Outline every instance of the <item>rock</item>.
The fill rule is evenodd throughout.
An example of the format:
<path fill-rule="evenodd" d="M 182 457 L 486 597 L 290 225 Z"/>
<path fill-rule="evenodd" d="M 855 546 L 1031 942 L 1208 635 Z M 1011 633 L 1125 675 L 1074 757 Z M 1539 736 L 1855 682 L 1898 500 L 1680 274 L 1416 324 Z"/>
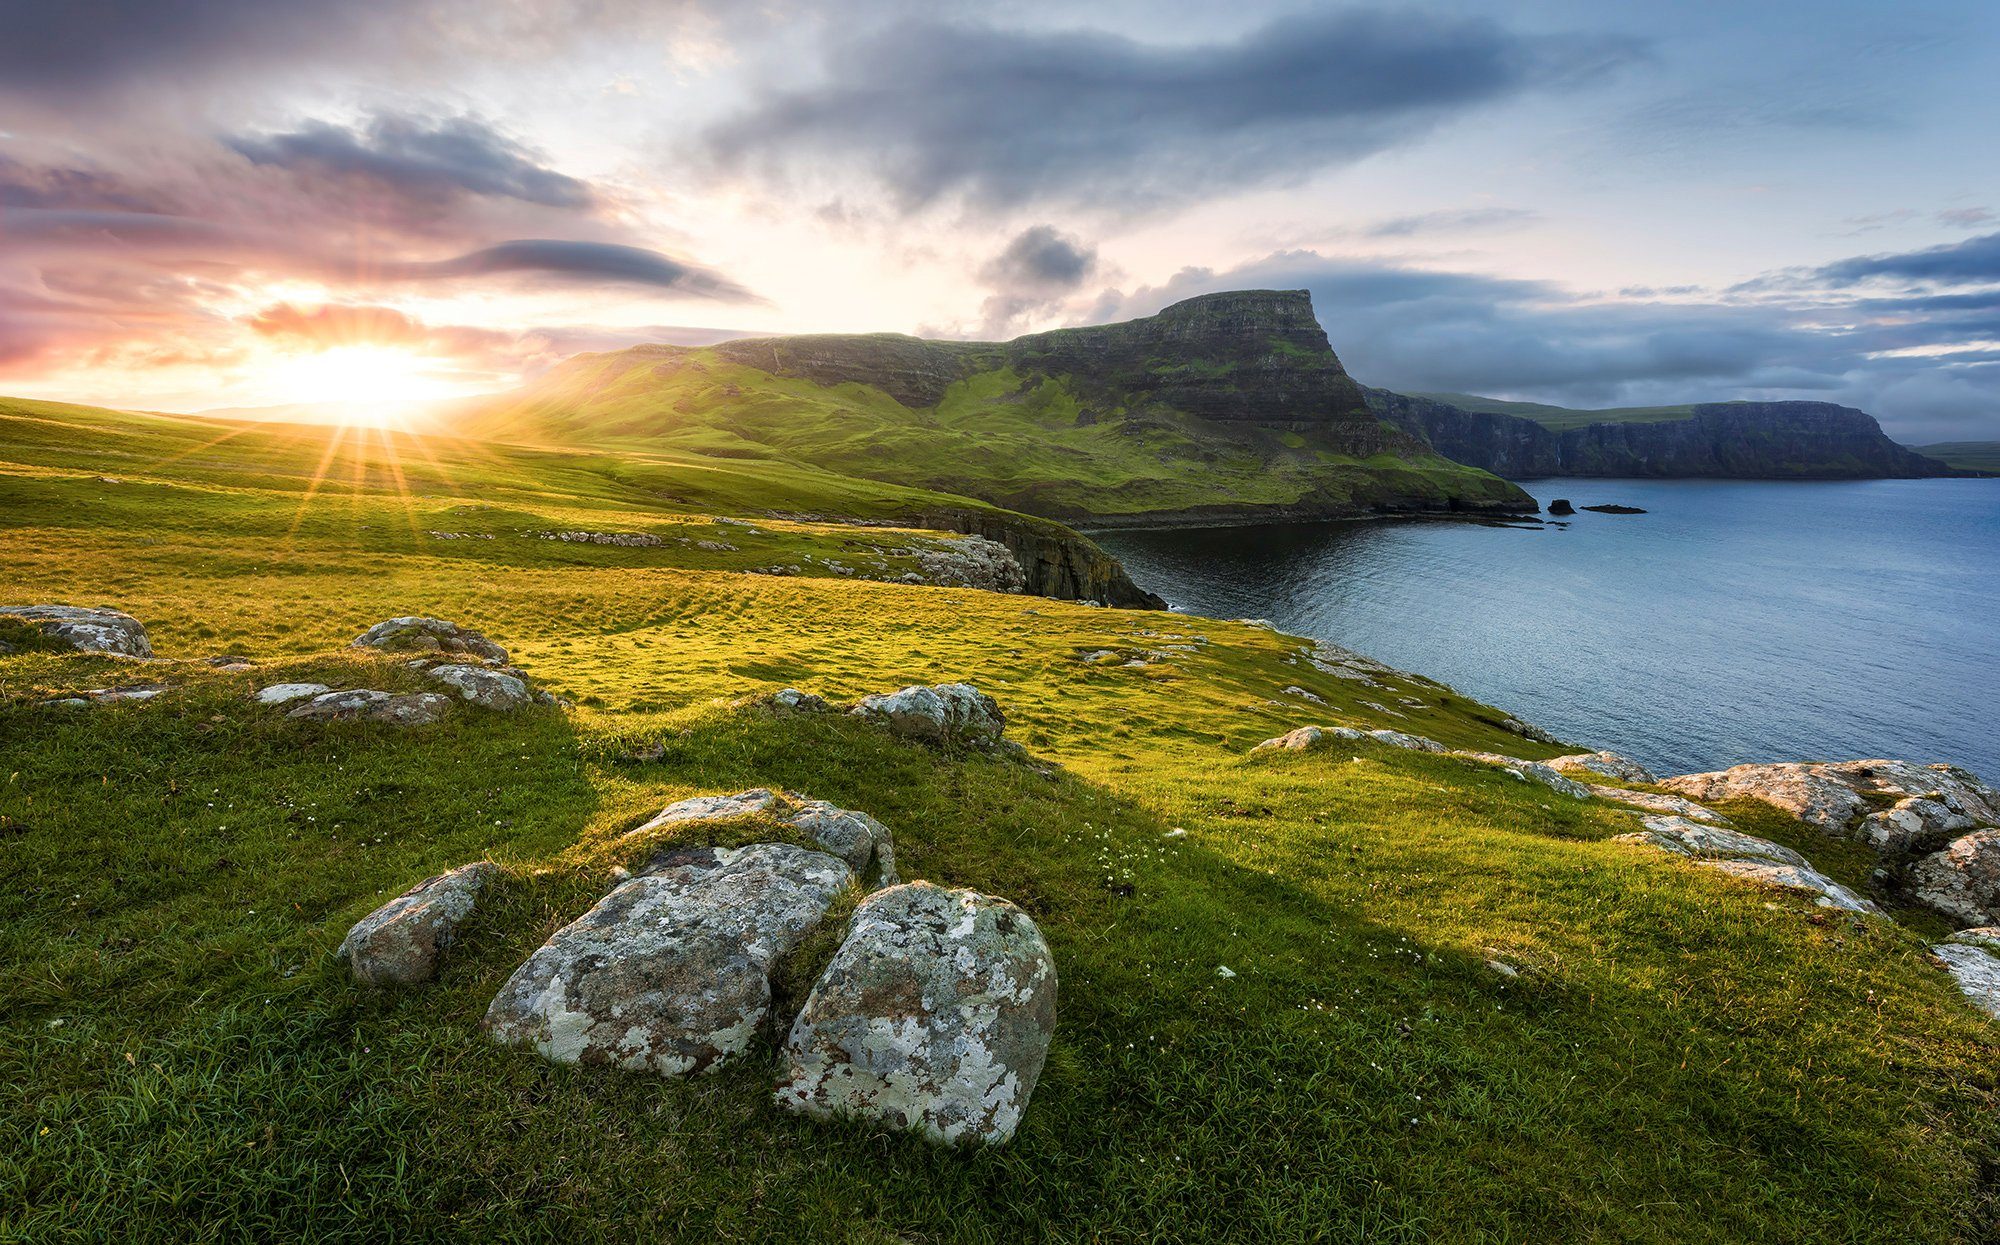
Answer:
<path fill-rule="evenodd" d="M 516 971 L 492 1001 L 482 1024 L 502 1044 L 529 1046 L 556 1062 L 608 1065 L 670 1077 L 703 1072 L 740 1054 L 750 1046 L 771 1008 L 770 968 L 822 919 L 829 904 L 852 880 L 852 872 L 836 857 L 787 844 L 759 844 L 738 849 L 688 851 L 659 871 L 624 881 L 581 917 L 560 929 Z"/>
<path fill-rule="evenodd" d="M 1990 1016 L 2000 1017 L 2000 956 L 1995 955 L 1989 944 L 1955 941 L 1933 946 L 1931 952 L 1944 962 L 1964 994 L 1978 1007 Z"/>
<path fill-rule="evenodd" d="M 723 821 L 758 815 L 811 836 L 819 845 L 840 858 L 858 876 L 864 876 L 871 859 L 878 866 L 878 886 L 896 884 L 893 838 L 888 828 L 868 814 L 845 809 L 793 792 L 778 793 L 762 787 L 730 795 L 694 797 L 669 805 L 651 820 L 627 833 L 638 834 L 692 822 Z"/>
<path fill-rule="evenodd" d="M 512 674 L 475 665 L 445 664 L 430 667 L 426 672 L 429 677 L 455 689 L 462 699 L 478 706 L 499 711 L 512 711 L 535 702 L 533 695 L 525 680 Z"/>
<path fill-rule="evenodd" d="M 1699 859 L 1698 863 L 1762 884 L 1812 892 L 1818 896 L 1815 902 L 1820 906 L 1880 917 L 1885 915 L 1877 905 L 1811 868 L 1787 865 L 1763 859 L 1734 858 L 1717 860 Z"/>
<path fill-rule="evenodd" d="M 1911 898 L 1965 926 L 1989 926 L 2000 922 L 2000 829 L 1985 829 L 1966 834 L 1950 842 L 1945 848 L 1917 861 L 1910 869 L 1907 882 Z"/>
<path fill-rule="evenodd" d="M 1502 719 L 1499 725 L 1510 733 L 1538 742 L 1551 745 L 1558 745 L 1562 742 L 1549 732 L 1512 716 Z"/>
<path fill-rule="evenodd" d="M 1636 762 L 1614 752 L 1600 751 L 1558 757 L 1545 762 L 1552 768 L 1564 773 L 1591 773 L 1630 782 L 1651 784 L 1657 782 L 1656 776 Z"/>
<path fill-rule="evenodd" d="M 1296 685 L 1282 687 L 1280 694 L 1297 697 L 1316 704 L 1324 704 L 1324 699 L 1312 692 Z"/>
<path fill-rule="evenodd" d="M 1449 755 L 1504 768 L 1522 778 L 1539 783 L 1563 795 L 1578 799 L 1588 798 L 1591 793 L 1586 786 L 1562 775 L 1548 765 L 1493 753 L 1462 751 L 1454 751 Z"/>
<path fill-rule="evenodd" d="M 762 699 L 761 704 L 765 707 L 778 712 L 816 714 L 831 712 L 831 706 L 823 697 L 788 687 L 773 693 Z"/>
<path fill-rule="evenodd" d="M 849 712 L 856 716 L 880 722 L 897 734 L 935 744 L 967 744 L 987 747 L 1000 741 L 1006 718 L 995 701 L 967 683 L 952 683 L 927 687 L 913 684 L 894 692 L 863 697 Z"/>
<path fill-rule="evenodd" d="M 1283 750 L 1302 751 L 1312 749 L 1332 739 L 1359 740 L 1367 737 L 1363 732 L 1347 727 L 1323 727 L 1310 725 L 1294 729 L 1285 735 L 1266 740 L 1253 747 L 1252 752 Z"/>
<path fill-rule="evenodd" d="M 1586 511 L 1614 515 L 1639 515 L 1648 513 L 1645 509 L 1618 504 L 1601 504 L 1581 507 Z"/>
<path fill-rule="evenodd" d="M 1369 737 L 1379 742 L 1400 748 L 1429 753 L 1441 754 L 1447 751 L 1444 746 L 1428 738 L 1392 730 L 1378 729 L 1365 732 Z"/>
<path fill-rule="evenodd" d="M 365 985 L 378 986 L 418 984 L 434 978 L 441 953 L 450 945 L 460 924 L 473 912 L 479 890 L 497 869 L 492 863 L 481 861 L 429 878 L 377 909 L 351 928 L 335 954 L 346 960 L 355 979 Z"/>
<path fill-rule="evenodd" d="M 842 945 L 816 983 L 785 1044 L 786 1069 L 774 1096 L 781 1107 L 815 1117 L 860 1116 L 919 1131 L 937 1141 L 1005 1142 L 1015 1133 L 1044 1064 L 1056 1022 L 1057 975 L 1046 944 L 1032 919 L 1004 899 L 917 882 L 877 892 L 857 907 Z"/>
<path fill-rule="evenodd" d="M 1551 501 L 1548 507 L 1548 513 L 1553 516 L 1567 516 L 1576 514 L 1575 508 L 1570 500 L 1565 498 L 1559 498 Z"/>
<path fill-rule="evenodd" d="M 1005 543 L 977 535 L 965 535 L 935 544 L 873 549 L 878 555 L 908 557 L 917 561 L 917 582 L 938 586 L 973 588 L 1017 595 L 1025 590 L 1028 578 L 1025 568 Z"/>
<path fill-rule="evenodd" d="M 84 693 L 93 703 L 106 704 L 149 701 L 169 690 L 167 684 L 147 684 L 105 689 L 94 689 Z"/>
<path fill-rule="evenodd" d="M 18 620 L 47 638 L 74 651 L 108 653 L 149 659 L 154 654 L 145 627 L 133 616 L 114 609 L 47 605 L 0 606 L 0 617 Z"/>
<path fill-rule="evenodd" d="M 282 683 L 265 687 L 255 694 L 255 701 L 264 704 L 282 704 L 297 700 L 320 696 L 331 691 L 328 685 L 317 683 Z"/>
<path fill-rule="evenodd" d="M 396 694 L 369 689 L 322 693 L 289 712 L 287 717 L 312 720 L 371 720 L 402 726 L 425 725 L 439 720 L 449 712 L 452 703 L 448 697 L 432 693 Z"/>
<path fill-rule="evenodd" d="M 1802 855 L 1777 843 L 1722 827 L 1699 823 L 1676 814 L 1642 817 L 1643 832 L 1617 836 L 1617 841 L 1642 843 L 1685 856 L 1713 858 L 1757 858 L 1805 868 L 1809 863 Z"/>
<path fill-rule="evenodd" d="M 1737 766 L 1724 771 L 1685 775 L 1663 780 L 1661 786 L 1703 802 L 1749 797 L 1767 802 L 1838 837 L 1861 841 L 1882 852 L 1898 854 L 1937 849 L 1948 837 L 1980 825 L 2000 824 L 2000 794 L 1985 785 L 1977 776 L 1956 767 L 1877 759 L 1834 763 L 1784 763 Z M 1879 810 L 1870 798 L 1894 797 L 1892 807 Z"/>
<path fill-rule="evenodd" d="M 509 659 L 506 650 L 478 632 L 441 619 L 418 616 L 405 616 L 387 620 L 371 627 L 353 642 L 354 647 L 371 647 L 393 652 L 463 653 L 471 656 L 505 663 Z"/>
<path fill-rule="evenodd" d="M 1958 930 L 1947 941 L 1980 946 L 2000 954 L 2000 926 L 1987 926 Z"/>
<path fill-rule="evenodd" d="M 1586 791 L 1593 797 L 1634 806 L 1657 814 L 1678 816 L 1719 825 L 1729 825 L 1729 820 L 1713 810 L 1682 797 L 1637 791 L 1621 788 L 1586 783 Z"/>

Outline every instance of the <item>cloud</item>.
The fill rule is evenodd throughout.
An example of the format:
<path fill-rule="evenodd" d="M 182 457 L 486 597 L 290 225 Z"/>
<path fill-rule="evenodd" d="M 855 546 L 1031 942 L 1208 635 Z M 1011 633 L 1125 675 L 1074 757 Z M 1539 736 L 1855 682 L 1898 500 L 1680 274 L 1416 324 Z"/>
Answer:
<path fill-rule="evenodd" d="M 225 144 L 255 164 L 287 169 L 319 182 L 354 183 L 422 202 L 445 204 L 468 195 L 502 197 L 559 209 L 588 210 L 596 199 L 587 183 L 544 166 L 535 154 L 474 115 L 437 119 L 379 112 L 362 125 L 351 128 L 314 120 L 286 133 L 227 136 Z"/>
<path fill-rule="evenodd" d="M 982 307 L 982 332 L 989 336 L 1004 336 L 1014 331 L 1022 320 L 1035 312 L 1052 310 L 1097 273 L 1099 266 L 1096 248 L 1045 223 L 1025 228 L 979 270 L 978 279 L 993 290 Z"/>
<path fill-rule="evenodd" d="M 396 280 L 429 280 L 498 275 L 541 277 L 573 282 L 626 284 L 661 288 L 723 301 L 752 302 L 762 301 L 741 286 L 713 272 L 649 249 L 613 243 L 547 239 L 508 241 L 443 260 L 389 263 L 359 269 L 357 276 Z"/>
<path fill-rule="evenodd" d="M 1289 251 L 1272 254 L 1229 270 L 1186 269 L 1162 285 L 1103 297 L 1091 318 L 1116 319 L 1145 314 L 1195 294 L 1238 288 L 1307 288 L 1334 345 L 1351 372 L 1368 384 L 1406 391 L 1464 391 L 1587 407 L 1759 398 L 1813 398 L 1859 406 L 1879 417 L 1892 435 L 1909 443 L 2000 436 L 2000 378 L 1975 351 L 2000 333 L 2000 307 L 1963 295 L 1952 306 L 1916 299 L 1853 301 L 1805 291 L 1784 300 L 1690 299 L 1603 299 L 1554 284 Z"/>
<path fill-rule="evenodd" d="M 705 151 L 719 168 L 780 175 L 799 169 L 861 167 L 888 184 L 907 211 L 955 195 L 982 209 L 1051 201 L 1126 207 L 1160 204 L 1258 183 L 1291 182 L 1414 138 L 1449 117 L 1535 90 L 1571 87 L 1637 58 L 1642 49 L 1627 39 L 1516 35 L 1492 23 L 1383 11 L 1351 10 L 1278 19 L 1236 41 L 1165 47 L 1093 31 L 1018 31 L 971 24 L 909 23 L 840 45 L 828 57 L 824 82 L 800 89 L 774 89 L 705 133 Z"/>
<path fill-rule="evenodd" d="M 1944 282 L 2000 281 L 2000 231 L 1915 251 L 1854 257 L 1823 266 L 1816 270 L 1817 278 L 1834 284 L 1851 284 L 1877 277 Z"/>
<path fill-rule="evenodd" d="M 1526 225 L 1540 219 L 1540 213 L 1525 209 L 1489 207 L 1485 208 L 1448 209 L 1384 219 L 1362 227 L 1358 232 L 1363 236 L 1373 238 L 1407 237 L 1432 233 L 1452 233 L 1508 229 Z"/>

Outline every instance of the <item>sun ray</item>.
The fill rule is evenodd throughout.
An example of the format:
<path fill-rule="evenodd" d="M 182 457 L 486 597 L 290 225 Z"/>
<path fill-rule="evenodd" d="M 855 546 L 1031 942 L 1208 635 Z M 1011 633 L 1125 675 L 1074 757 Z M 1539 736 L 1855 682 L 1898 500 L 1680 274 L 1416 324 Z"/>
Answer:
<path fill-rule="evenodd" d="M 297 531 L 303 522 L 307 509 L 317 494 L 348 431 L 345 426 L 334 426 L 331 431 L 327 446 L 301 499 L 298 510 L 286 534 L 286 544 L 288 549 L 295 547 Z"/>

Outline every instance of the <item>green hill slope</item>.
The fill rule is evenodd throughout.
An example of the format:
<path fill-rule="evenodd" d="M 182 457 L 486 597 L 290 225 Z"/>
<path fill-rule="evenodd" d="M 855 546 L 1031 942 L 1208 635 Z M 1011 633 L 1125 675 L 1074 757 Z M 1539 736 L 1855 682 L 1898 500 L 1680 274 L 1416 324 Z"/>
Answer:
<path fill-rule="evenodd" d="M 1251 757 L 1254 742 L 1305 722 L 1348 722 L 1533 757 L 1555 752 L 1502 730 L 1503 714 L 1417 676 L 1321 669 L 1309 645 L 1253 625 L 839 576 L 742 574 L 765 557 L 860 556 L 841 541 L 900 536 L 763 516 L 813 491 L 810 473 L 727 474 L 727 459 L 506 450 L 435 439 L 220 427 L 18 402 L 0 413 L 0 579 L 9 600 L 118 604 L 150 625 L 158 662 L 27 652 L 0 657 L 0 1119 L 0 1239 L 647 1240 L 711 1241 L 1286 1240 L 1975 1241 L 1993 1232 L 2000 1034 L 1928 959 L 1923 923 L 1865 921 L 1613 839 L 1636 824 L 1609 802 L 1569 800 L 1491 766 L 1363 742 L 1315 753 Z M 484 1038 L 479 1014 L 521 958 L 653 848 L 620 837 L 671 799 L 783 786 L 875 814 L 892 828 L 903 873 L 1011 897 L 1046 933 L 1062 978 L 1055 1046 L 1017 1137 L 1002 1150 L 955 1152 L 873 1126 L 810 1124 L 771 1105 L 772 1037 L 740 1064 L 692 1082 L 554 1065 Z M 416 689 L 413 670 L 344 646 L 369 623 L 415 612 L 477 625 L 572 706 L 499 714 L 464 706 L 433 727 L 298 723 L 250 696 L 280 680 Z M 331 955 L 350 924 L 421 877 L 484 855 L 504 869 L 432 987 L 360 991 Z M 788 684 L 836 697 L 964 677 L 998 698 L 1035 763 L 931 752 L 844 716 L 774 718 L 737 702 Z M 1781 817 L 1730 810 L 1860 888 L 1870 866 Z M 577 546 L 520 535 L 547 523 L 661 533 L 658 548 Z M 167 685 L 155 700 L 72 709 L 46 701 L 141 680 Z M 778 1010 L 793 1006 L 818 961 L 788 965 Z M 749 513 L 760 536 L 701 514 Z"/>
<path fill-rule="evenodd" d="M 1006 343 L 941 342 L 886 335 L 749 339 L 706 348 L 652 346 L 576 359 L 520 393 L 470 408 L 458 422 L 463 432 L 488 439 L 666 450 L 725 460 L 804 465 L 855 477 L 968 495 L 1011 509 L 1079 523 L 1131 523 L 1195 518 L 1349 516 L 1379 513 L 1532 510 L 1535 504 L 1510 483 L 1450 461 L 1374 418 L 1332 352 L 1303 292 L 1259 291 L 1192 299 L 1145 321 L 1029 336 Z"/>
<path fill-rule="evenodd" d="M 1913 448 L 1920 454 L 1945 462 L 1955 468 L 1988 473 L 2000 473 L 2000 441 L 1963 441 L 1932 444 Z"/>
<path fill-rule="evenodd" d="M 1470 394 L 1424 392 L 1411 395 L 1470 411 L 1511 416 L 1530 420 L 1552 430 L 1560 431 L 1607 423 L 1648 423 L 1684 420 L 1692 416 L 1695 408 L 1693 404 L 1592 409 L 1564 407 L 1539 403 L 1494 399 Z"/>

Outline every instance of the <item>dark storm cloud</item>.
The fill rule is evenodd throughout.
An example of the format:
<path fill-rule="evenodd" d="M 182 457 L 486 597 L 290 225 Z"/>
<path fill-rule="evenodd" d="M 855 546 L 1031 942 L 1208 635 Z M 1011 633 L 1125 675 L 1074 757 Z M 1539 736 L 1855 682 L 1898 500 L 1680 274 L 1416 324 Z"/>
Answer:
<path fill-rule="evenodd" d="M 2000 233 L 1991 233 L 1952 243 L 1914 251 L 1854 257 L 1816 269 L 1818 277 L 1831 283 L 1851 283 L 1873 278 L 1894 278 L 1952 283 L 2000 281 Z"/>
<path fill-rule="evenodd" d="M 1198 293 L 1237 288 L 1306 288 L 1342 360 L 1362 382 L 1405 391 L 1467 391 L 1589 407 L 1766 397 L 1814 397 L 1868 408 L 1897 437 L 1910 443 L 2000 435 L 2000 378 L 1980 367 L 1979 344 L 1993 337 L 1997 319 L 1970 297 L 1950 307 L 1919 299 L 1832 302 L 1815 295 L 1787 301 L 1600 301 L 1548 283 L 1333 258 L 1309 251 L 1281 252 L 1228 271 L 1187 269 L 1162 286 L 1104 298 L 1090 318 L 1113 319 L 1142 314 Z"/>
<path fill-rule="evenodd" d="M 1641 54 L 1630 40 L 1517 35 L 1489 22 L 1358 10 L 1282 18 L 1239 40 L 1195 46 L 1159 46 L 1092 31 L 1035 32 L 937 23 L 906 24 L 835 49 L 819 86 L 773 91 L 706 134 L 706 148 L 721 167 L 773 171 L 818 163 L 859 165 L 885 180 L 907 208 L 953 195 L 990 208 L 1046 199 L 1142 206 L 1256 182 L 1291 181 L 1396 144 L 1453 115 L 1531 91 L 1592 78 Z"/>
<path fill-rule="evenodd" d="M 1015 329 L 1023 318 L 1037 311 L 1051 310 L 1098 271 L 1096 248 L 1045 223 L 1024 229 L 978 271 L 978 279 L 993 291 L 982 307 L 981 332 L 988 336 L 1005 336 Z"/>
<path fill-rule="evenodd" d="M 613 283 L 657 287 L 724 301 L 753 302 L 758 298 L 736 283 L 707 270 L 648 249 L 612 243 L 545 239 L 508 241 L 441 261 L 407 262 L 375 266 L 361 273 L 394 280 L 447 279 L 493 275 L 539 277 L 586 283 Z"/>
<path fill-rule="evenodd" d="M 468 194 L 503 197 L 560 209 L 585 210 L 596 200 L 588 184 L 542 165 L 532 152 L 472 115 L 434 119 L 379 112 L 364 124 L 353 128 L 314 120 L 286 133 L 228 136 L 225 144 L 257 165 L 280 167 L 314 179 L 364 182 L 410 199 L 444 203 Z"/>

